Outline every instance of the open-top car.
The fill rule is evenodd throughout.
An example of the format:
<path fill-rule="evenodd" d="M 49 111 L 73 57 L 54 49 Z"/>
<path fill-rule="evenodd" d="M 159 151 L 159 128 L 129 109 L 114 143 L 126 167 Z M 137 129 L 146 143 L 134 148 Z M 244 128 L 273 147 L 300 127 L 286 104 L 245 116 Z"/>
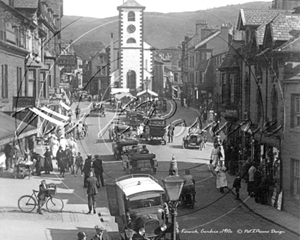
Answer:
<path fill-rule="evenodd" d="M 205 136 L 204 135 L 206 131 L 198 128 L 192 128 L 194 129 L 190 129 L 188 134 L 184 137 L 183 138 L 182 146 L 185 150 L 186 149 L 194 147 L 192 148 L 198 148 L 201 150 L 203 149 L 203 145 L 205 140 Z"/>

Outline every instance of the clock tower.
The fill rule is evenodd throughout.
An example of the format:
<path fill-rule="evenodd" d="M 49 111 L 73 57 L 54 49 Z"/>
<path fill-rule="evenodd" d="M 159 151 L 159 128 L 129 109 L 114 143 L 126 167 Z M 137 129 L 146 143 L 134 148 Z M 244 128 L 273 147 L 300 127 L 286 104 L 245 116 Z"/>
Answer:
<path fill-rule="evenodd" d="M 126 92 L 132 92 L 139 91 L 142 87 L 144 76 L 144 69 L 148 67 L 145 66 L 144 45 L 144 35 L 143 31 L 144 27 L 143 16 L 145 7 L 141 5 L 134 0 L 129 0 L 117 8 L 119 12 L 119 48 L 120 66 L 119 73 L 120 83 L 119 88 Z"/>

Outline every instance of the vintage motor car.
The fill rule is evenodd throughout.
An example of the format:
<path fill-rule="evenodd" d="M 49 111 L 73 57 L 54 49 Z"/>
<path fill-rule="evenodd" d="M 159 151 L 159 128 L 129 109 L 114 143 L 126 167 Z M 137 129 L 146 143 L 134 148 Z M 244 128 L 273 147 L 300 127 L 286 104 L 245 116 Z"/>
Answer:
<path fill-rule="evenodd" d="M 204 145 L 205 137 L 204 135 L 206 131 L 202 130 L 204 129 L 194 128 L 196 129 L 190 129 L 188 134 L 184 137 L 183 136 L 183 140 L 182 145 L 183 149 L 194 148 L 199 148 L 199 150 L 202 150 Z"/>
<path fill-rule="evenodd" d="M 147 172 L 153 172 L 155 175 L 158 164 L 156 158 L 155 160 L 156 155 L 152 153 L 139 153 L 143 150 L 139 147 L 137 147 L 137 151 L 133 153 L 129 153 L 129 154 L 123 157 L 122 161 L 124 170 L 128 170 L 130 172 L 128 173 Z"/>
<path fill-rule="evenodd" d="M 148 239 L 155 239 L 157 236 L 155 230 L 165 225 L 165 217 L 163 208 L 164 204 L 163 199 L 164 189 L 160 186 L 155 178 L 147 174 L 133 174 L 117 178 L 115 181 L 106 183 L 107 198 L 109 199 L 109 209 L 112 216 L 115 216 L 116 222 L 118 226 L 121 239 L 132 239 L 133 234 L 137 232 L 143 226 L 145 230 L 145 237 Z"/>
<path fill-rule="evenodd" d="M 164 118 L 156 117 L 154 118 L 150 118 L 146 124 L 145 129 L 145 137 L 147 141 L 156 140 L 160 140 L 162 144 L 166 144 L 165 136 L 166 132 L 166 121 Z"/>
<path fill-rule="evenodd" d="M 101 117 L 105 117 L 106 116 L 105 111 L 105 107 L 104 103 L 100 102 L 98 103 L 94 102 L 94 104 L 93 102 L 90 108 L 90 114 L 96 114 Z"/>

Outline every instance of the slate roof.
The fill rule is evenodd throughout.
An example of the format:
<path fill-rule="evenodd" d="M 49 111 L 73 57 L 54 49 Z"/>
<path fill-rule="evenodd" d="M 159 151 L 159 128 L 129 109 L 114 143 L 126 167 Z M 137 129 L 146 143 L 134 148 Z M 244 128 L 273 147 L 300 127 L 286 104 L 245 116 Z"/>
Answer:
<path fill-rule="evenodd" d="M 269 22 L 273 19 L 280 13 L 284 13 L 289 12 L 289 13 L 292 11 L 282 10 L 273 9 L 267 10 L 260 10 L 244 9 L 240 9 L 240 10 L 237 29 L 240 30 L 245 30 L 245 26 L 256 26 L 256 27 L 260 26 Z"/>
<path fill-rule="evenodd" d="M 38 6 L 39 0 L 14 0 L 14 7 L 17 8 L 37 8 Z"/>
<path fill-rule="evenodd" d="M 279 14 L 278 16 L 269 23 L 271 28 L 272 39 L 275 41 L 288 41 L 292 38 L 300 34 L 300 15 L 292 14 Z"/>
<path fill-rule="evenodd" d="M 146 8 L 134 0 L 127 0 L 125 3 L 118 7 L 118 9 L 120 8 L 129 7 L 133 7 L 133 8 L 137 7 Z"/>
<path fill-rule="evenodd" d="M 283 44 L 274 51 L 281 52 L 298 52 L 299 54 L 300 50 L 300 36 L 293 38 L 287 42 Z"/>

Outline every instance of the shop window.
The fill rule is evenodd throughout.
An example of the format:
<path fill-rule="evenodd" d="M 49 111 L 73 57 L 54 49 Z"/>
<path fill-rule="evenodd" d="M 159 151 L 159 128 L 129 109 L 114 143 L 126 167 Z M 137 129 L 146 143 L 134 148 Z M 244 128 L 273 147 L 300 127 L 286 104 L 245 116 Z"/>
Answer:
<path fill-rule="evenodd" d="M 292 173 L 292 192 L 294 196 L 299 196 L 300 194 L 300 161 L 296 159 L 292 159 L 292 167 L 291 165 Z"/>
<path fill-rule="evenodd" d="M 299 128 L 300 126 L 300 94 L 292 94 L 291 99 L 291 120 L 290 127 L 293 128 Z"/>
<path fill-rule="evenodd" d="M 131 10 L 128 14 L 128 21 L 135 21 L 135 13 L 132 11 Z"/>
<path fill-rule="evenodd" d="M 8 66 L 9 65 L 5 64 L 1 66 L 1 88 L 2 86 L 1 97 L 4 98 L 8 98 Z"/>

